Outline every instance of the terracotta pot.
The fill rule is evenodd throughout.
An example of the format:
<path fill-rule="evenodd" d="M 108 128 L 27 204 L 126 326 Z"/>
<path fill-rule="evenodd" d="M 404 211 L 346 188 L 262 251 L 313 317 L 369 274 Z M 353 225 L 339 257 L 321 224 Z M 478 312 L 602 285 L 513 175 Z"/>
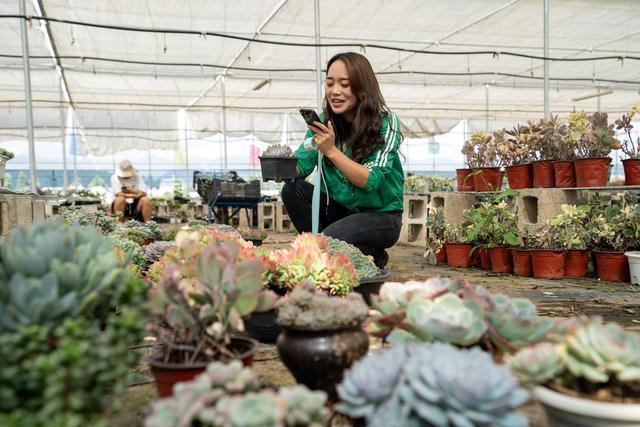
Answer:
<path fill-rule="evenodd" d="M 378 294 L 381 287 L 390 277 L 390 272 L 382 269 L 380 275 L 373 277 L 360 279 L 359 284 L 356 288 L 352 289 L 356 292 L 362 295 L 366 303 L 370 306 L 372 305 L 371 295 Z"/>
<path fill-rule="evenodd" d="M 565 277 L 570 277 L 581 278 L 586 276 L 588 270 L 589 250 L 568 250 L 565 257 L 564 272 Z"/>
<path fill-rule="evenodd" d="M 536 161 L 532 162 L 533 176 L 533 188 L 551 188 L 555 186 L 555 177 L 554 175 L 553 162 L 544 160 L 546 161 Z"/>
<path fill-rule="evenodd" d="M 488 250 L 490 256 L 491 266 L 491 270 L 496 273 L 511 273 L 513 270 L 513 266 L 511 253 L 511 249 L 506 247 L 495 247 Z"/>
<path fill-rule="evenodd" d="M 599 280 L 614 281 L 619 281 L 630 282 L 630 272 L 627 258 L 623 252 L 594 251 L 597 262 L 597 275 Z"/>
<path fill-rule="evenodd" d="M 626 159 L 622 160 L 625 176 L 625 185 L 640 185 L 640 159 Z"/>
<path fill-rule="evenodd" d="M 564 262 L 565 254 L 563 250 L 544 250 L 536 249 L 530 251 L 532 264 L 533 277 L 543 279 L 561 279 L 564 275 Z"/>
<path fill-rule="evenodd" d="M 277 342 L 278 353 L 282 361 L 293 375 L 298 383 L 301 383 L 314 390 L 322 390 L 328 393 L 331 398 L 336 399 L 335 385 L 341 381 L 343 375 L 343 371 L 367 353 L 369 346 L 368 334 L 361 328 L 355 328 L 331 330 L 311 330 L 291 328 L 283 328 L 283 332 L 279 336 Z"/>
<path fill-rule="evenodd" d="M 473 169 L 469 168 L 464 168 L 462 169 L 456 169 L 457 187 L 458 191 L 474 191 L 475 189 L 473 176 L 468 176 L 472 173 Z"/>
<path fill-rule="evenodd" d="M 437 264 L 442 264 L 446 263 L 447 259 L 446 254 L 446 250 L 447 249 L 443 248 L 436 253 L 436 258 Z"/>
<path fill-rule="evenodd" d="M 594 158 L 578 159 L 574 160 L 574 164 L 576 177 L 576 187 L 597 187 L 606 186 L 608 180 L 609 166 L 611 162 L 611 158 L 607 157 L 601 157 L 599 158 Z"/>
<path fill-rule="evenodd" d="M 175 383 L 191 380 L 206 369 L 208 362 L 198 362 L 191 364 L 186 364 L 164 363 L 161 354 L 151 359 L 149 363 L 152 373 L 155 377 L 159 395 L 163 397 L 172 395 L 173 387 Z M 232 337 L 230 347 L 236 355 L 236 359 L 240 359 L 245 366 L 251 366 L 253 361 L 253 357 L 258 347 L 258 342 L 252 339 L 243 337 Z"/>
<path fill-rule="evenodd" d="M 473 177 L 474 181 L 475 191 L 493 191 L 497 190 L 501 187 L 500 183 L 501 173 L 499 167 L 492 167 L 490 168 L 480 168 L 474 169 L 474 175 Z"/>
<path fill-rule="evenodd" d="M 470 267 L 471 259 L 469 253 L 472 249 L 472 245 L 467 243 L 445 243 L 445 247 L 447 256 L 447 265 L 450 267 Z"/>
<path fill-rule="evenodd" d="M 531 164 L 526 164 L 522 165 L 510 166 L 506 167 L 506 173 L 510 189 L 518 189 L 531 188 L 533 185 L 533 173 Z"/>
<path fill-rule="evenodd" d="M 261 343 L 275 343 L 277 338 L 281 331 L 281 327 L 277 323 L 277 309 L 273 309 L 263 312 L 258 312 L 252 313 L 247 317 L 243 319 L 246 332 Z"/>
<path fill-rule="evenodd" d="M 480 267 L 484 270 L 490 271 L 492 268 L 492 261 L 489 250 L 485 247 L 481 247 L 483 248 L 479 248 L 475 251 L 477 252 L 480 259 Z"/>
<path fill-rule="evenodd" d="M 553 164 L 555 180 L 555 184 L 556 188 L 571 188 L 576 186 L 575 170 L 573 161 L 554 161 Z"/>
<path fill-rule="evenodd" d="M 511 249 L 512 254 L 514 275 L 522 277 L 532 277 L 532 266 L 530 253 L 530 249 L 515 248 Z"/>

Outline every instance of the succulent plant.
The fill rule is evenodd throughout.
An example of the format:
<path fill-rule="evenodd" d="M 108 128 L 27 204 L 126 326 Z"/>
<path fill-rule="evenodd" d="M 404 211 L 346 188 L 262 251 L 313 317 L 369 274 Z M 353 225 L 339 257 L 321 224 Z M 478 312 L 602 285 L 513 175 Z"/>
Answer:
<path fill-rule="evenodd" d="M 381 274 L 380 269 L 375 264 L 372 257 L 364 255 L 358 248 L 342 240 L 333 238 L 329 236 L 325 236 L 328 247 L 329 254 L 332 256 L 338 252 L 346 254 L 353 265 L 357 273 L 358 279 L 375 277 Z"/>
<path fill-rule="evenodd" d="M 327 395 L 322 392 L 309 390 L 301 385 L 281 388 L 277 393 L 270 390 L 259 391 L 259 385 L 256 374 L 248 368 L 243 368 L 239 360 L 226 365 L 216 362 L 209 365 L 206 372 L 191 381 L 177 384 L 174 390 L 174 395 L 154 403 L 150 414 L 145 421 L 145 427 L 164 427 L 187 426 L 196 424 L 205 427 L 252 427 L 256 426 L 267 427 L 298 427 L 302 426 L 319 427 L 326 425 L 328 418 L 328 410 L 325 406 Z"/>
<path fill-rule="evenodd" d="M 245 227 L 238 227 L 236 230 L 243 238 L 248 239 L 246 238 L 253 239 L 264 239 L 268 236 L 266 231 L 255 228 Z"/>
<path fill-rule="evenodd" d="M 489 320 L 493 328 L 490 334 L 493 341 L 500 346 L 506 347 L 505 350 L 519 349 L 536 343 L 544 339 L 547 334 L 553 330 L 555 324 L 552 319 L 545 317 L 539 317 L 535 306 L 529 299 L 523 298 L 510 298 L 500 294 L 492 295 L 492 306 L 488 313 Z"/>
<path fill-rule="evenodd" d="M 133 234 L 140 237 L 142 241 L 147 240 L 158 240 L 162 238 L 162 232 L 156 221 L 149 221 L 145 223 L 135 220 L 130 220 L 125 223 L 117 226 L 115 232 L 126 237 L 130 233 L 134 230 Z"/>
<path fill-rule="evenodd" d="M 292 158 L 296 156 L 290 147 L 286 145 L 276 144 L 272 144 L 262 153 L 262 157 L 271 157 L 288 158 Z"/>
<path fill-rule="evenodd" d="M 601 318 L 596 318 L 585 324 L 580 324 L 574 329 L 567 332 L 559 349 L 561 357 L 568 371 L 575 377 L 583 377 L 594 383 L 605 383 L 612 377 L 616 377 L 620 381 L 640 381 L 640 335 L 636 332 L 626 331 L 619 325 L 615 323 L 604 323 Z"/>
<path fill-rule="evenodd" d="M 262 263 L 256 258 L 244 260 L 240 257 L 241 248 L 235 242 L 223 241 L 216 246 L 205 248 L 197 257 L 191 258 L 181 265 L 179 271 L 175 265 L 170 265 L 166 268 L 153 296 L 153 306 L 156 319 L 149 327 L 165 348 L 165 362 L 174 361 L 216 360 L 226 351 L 230 341 L 230 335 L 233 330 L 243 330 L 242 317 L 254 312 L 271 309 L 275 304 L 276 296 L 273 292 L 263 289 L 261 281 Z"/>
<path fill-rule="evenodd" d="M 94 212 L 86 213 L 82 211 L 82 209 L 75 207 L 69 207 L 65 208 L 61 208 L 59 212 L 65 223 L 69 225 L 76 223 L 83 226 L 94 226 L 102 234 L 108 234 L 114 231 L 116 228 L 117 223 L 116 218 L 108 215 L 102 210 L 98 210 Z"/>
<path fill-rule="evenodd" d="M 525 348 L 519 351 L 514 356 L 508 356 L 506 360 L 508 366 L 516 377 L 524 384 L 531 385 L 540 384 L 544 384 L 561 374 L 565 368 L 556 345 L 546 342 L 537 344 L 534 346 Z"/>
<path fill-rule="evenodd" d="M 368 426 L 410 425 L 415 426 L 497 426 L 512 427 L 528 425 L 527 420 L 514 410 L 528 399 L 528 393 L 520 387 L 507 369 L 496 365 L 489 355 L 476 348 L 460 350 L 444 343 L 417 344 L 399 346 L 390 350 L 371 353 L 357 363 L 347 373 L 337 389 L 340 400 L 335 410 L 355 418 L 365 418 Z"/>
<path fill-rule="evenodd" d="M 14 153 L 6 149 L 2 148 L 0 148 L 0 158 L 4 159 L 6 162 L 6 160 L 10 160 L 14 158 Z"/>
<path fill-rule="evenodd" d="M 147 264 L 152 264 L 158 260 L 163 257 L 167 250 L 174 246 L 175 244 L 174 242 L 162 241 L 155 241 L 144 247 L 144 254 Z"/>
<path fill-rule="evenodd" d="M 278 310 L 278 323 L 285 327 L 292 327 L 318 329 L 356 327 L 361 326 L 368 314 L 368 307 L 360 294 L 352 292 L 341 298 L 332 297 L 323 292 L 318 290 L 312 281 L 306 280 L 301 283 L 291 292 Z"/>
<path fill-rule="evenodd" d="M 125 260 L 132 263 L 141 271 L 145 270 L 147 263 L 144 251 L 142 247 L 136 242 L 128 238 L 123 237 L 116 235 L 112 235 L 111 238 L 115 247 L 119 248 L 125 255 Z"/>

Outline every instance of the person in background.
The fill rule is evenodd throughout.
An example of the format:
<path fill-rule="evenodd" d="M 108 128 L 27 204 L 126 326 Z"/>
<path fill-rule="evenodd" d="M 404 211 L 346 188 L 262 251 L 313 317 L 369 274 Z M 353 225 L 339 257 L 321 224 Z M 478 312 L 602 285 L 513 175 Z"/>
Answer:
<path fill-rule="evenodd" d="M 147 188 L 143 179 L 138 173 L 130 161 L 125 159 L 120 162 L 111 178 L 111 187 L 115 197 L 112 207 L 113 212 L 122 214 L 122 221 L 126 215 L 140 221 L 147 222 L 151 219 L 152 207 L 151 202 L 146 193 Z"/>
<path fill-rule="evenodd" d="M 328 62 L 325 83 L 324 109 L 321 120 L 310 125 L 303 141 L 296 152 L 298 180 L 284 184 L 281 195 L 288 213 L 298 232 L 310 232 L 312 227 L 311 210 L 312 195 L 314 186 L 304 180 L 317 167 L 317 149 L 323 153 L 323 181 L 321 185 L 320 218 L 320 231 L 327 235 L 347 242 L 357 247 L 366 255 L 372 255 L 378 268 L 384 268 L 389 260 L 385 249 L 394 245 L 399 238 L 402 219 L 404 174 L 398 151 L 402 138 L 399 119 L 387 108 L 374 72 L 368 60 L 361 54 L 349 52 L 335 55 Z"/>

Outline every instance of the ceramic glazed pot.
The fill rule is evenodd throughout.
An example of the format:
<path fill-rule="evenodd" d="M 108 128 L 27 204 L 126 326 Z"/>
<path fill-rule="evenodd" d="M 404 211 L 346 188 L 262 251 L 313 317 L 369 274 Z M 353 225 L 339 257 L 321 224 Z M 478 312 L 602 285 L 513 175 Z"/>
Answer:
<path fill-rule="evenodd" d="M 155 378 L 159 394 L 162 397 L 172 395 L 173 387 L 175 383 L 191 380 L 206 369 L 208 362 L 197 362 L 190 364 L 185 364 L 167 363 L 163 362 L 161 355 L 157 355 L 149 361 L 151 371 Z M 258 347 L 258 342 L 250 338 L 237 336 L 231 338 L 230 348 L 236 355 L 236 359 L 240 359 L 245 366 L 251 366 L 253 361 L 253 357 Z"/>
<path fill-rule="evenodd" d="M 350 328 L 319 330 L 296 328 L 284 328 L 277 340 L 277 347 L 280 358 L 298 382 L 303 384 L 312 389 L 326 391 L 332 399 L 336 397 L 335 387 L 342 379 L 343 371 L 367 353 L 369 346 L 369 336 L 362 328 Z"/>

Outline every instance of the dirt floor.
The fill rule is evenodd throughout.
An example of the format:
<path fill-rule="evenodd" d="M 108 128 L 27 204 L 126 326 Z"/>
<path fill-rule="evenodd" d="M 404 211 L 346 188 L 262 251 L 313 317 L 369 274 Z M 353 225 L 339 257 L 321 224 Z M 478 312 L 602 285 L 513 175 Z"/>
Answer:
<path fill-rule="evenodd" d="M 391 273 L 391 281 L 423 280 L 436 276 L 462 276 L 476 285 L 481 285 L 494 293 L 501 293 L 511 296 L 527 297 L 536 303 L 540 314 L 555 317 L 566 317 L 580 315 L 602 315 L 606 320 L 618 322 L 630 329 L 640 330 L 640 287 L 624 283 L 602 282 L 595 279 L 543 280 L 491 273 L 475 268 L 449 268 L 445 266 L 430 266 L 422 256 L 423 248 L 397 245 L 389 250 L 390 259 L 387 268 Z M 110 425 L 117 426 L 141 426 L 148 403 L 156 399 L 155 384 L 149 383 L 129 388 L 122 410 L 108 416 Z M 261 344 L 260 350 L 255 356 L 253 368 L 266 386 L 278 386 L 293 385 L 295 381 L 286 368 L 280 361 L 274 345 Z M 521 410 L 528 418 L 532 427 L 548 427 L 544 413 L 540 405 L 532 401 Z M 285 247 L 295 236 L 290 233 L 270 234 L 263 245 L 273 248 Z M 372 346 L 376 347 L 380 344 L 374 342 Z M 345 424 L 334 422 L 334 426 Z M 147 373 L 147 381 L 151 380 Z"/>

